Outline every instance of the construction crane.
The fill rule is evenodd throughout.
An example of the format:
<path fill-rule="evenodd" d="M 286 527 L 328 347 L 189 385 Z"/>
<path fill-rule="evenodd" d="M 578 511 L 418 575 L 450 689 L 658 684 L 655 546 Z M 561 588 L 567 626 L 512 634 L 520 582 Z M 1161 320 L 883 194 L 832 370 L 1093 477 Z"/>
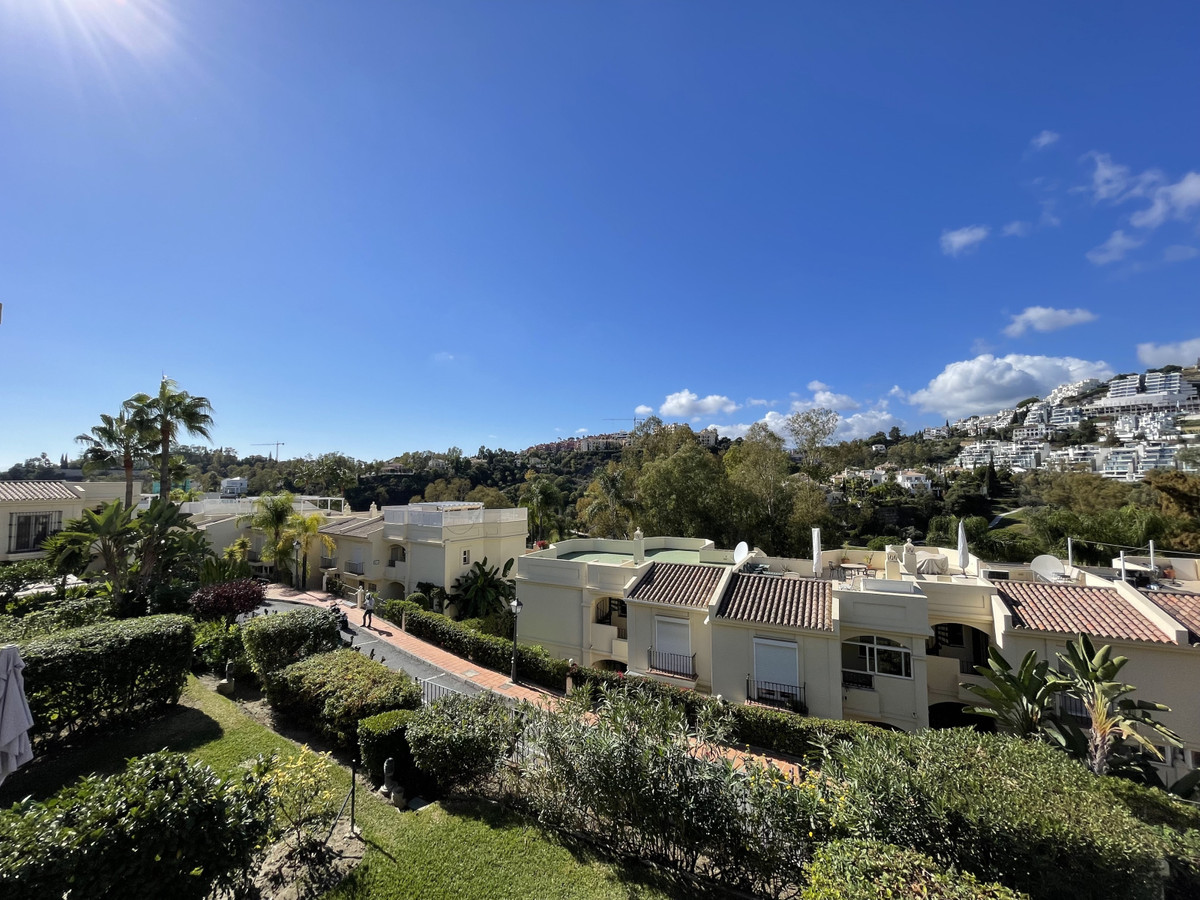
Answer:
<path fill-rule="evenodd" d="M 604 418 L 603 421 L 609 421 L 628 422 L 632 421 L 634 430 L 636 429 L 640 421 L 642 421 L 639 417 L 636 416 L 632 417 L 624 417 Z"/>
<path fill-rule="evenodd" d="M 274 459 L 277 463 L 279 460 L 279 447 L 285 445 L 285 442 L 279 441 L 274 442 L 254 443 L 250 446 L 275 446 L 275 452 Z"/>

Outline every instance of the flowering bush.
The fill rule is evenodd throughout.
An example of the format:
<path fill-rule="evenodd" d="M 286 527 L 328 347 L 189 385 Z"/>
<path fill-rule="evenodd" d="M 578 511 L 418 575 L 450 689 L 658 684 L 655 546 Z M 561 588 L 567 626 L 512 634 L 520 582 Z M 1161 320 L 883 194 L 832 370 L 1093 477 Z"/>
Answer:
<path fill-rule="evenodd" d="M 264 600 L 264 587 L 254 579 L 246 578 L 201 587 L 190 597 L 190 604 L 196 616 L 203 620 L 211 620 L 222 619 L 231 624 L 238 616 L 254 611 Z"/>

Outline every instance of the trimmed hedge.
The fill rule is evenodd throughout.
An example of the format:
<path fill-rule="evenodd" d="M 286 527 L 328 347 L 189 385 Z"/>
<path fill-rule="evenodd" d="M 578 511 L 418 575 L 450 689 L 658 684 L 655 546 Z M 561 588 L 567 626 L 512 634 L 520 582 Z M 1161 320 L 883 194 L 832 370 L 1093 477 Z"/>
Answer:
<path fill-rule="evenodd" d="M 889 741 L 865 741 L 836 749 L 823 766 L 834 802 L 833 824 L 838 834 L 908 846 L 943 863 L 1028 893 L 1032 898 L 1088 900 L 1161 897 L 1164 884 L 1159 862 L 1173 853 L 1159 830 L 1138 820 L 1128 807 L 1118 802 L 1083 765 L 1050 746 L 1010 736 L 979 734 L 965 728 L 900 735 Z"/>
<path fill-rule="evenodd" d="M 177 615 L 162 615 L 104 623 L 60 632 L 25 643 L 21 650 L 26 666 L 24 673 L 27 698 L 35 723 L 32 733 L 34 740 L 49 743 L 103 724 L 142 721 L 179 701 L 191 662 L 194 633 L 192 619 Z"/>
<path fill-rule="evenodd" d="M 311 655 L 328 652 L 342 646 L 339 630 L 340 616 L 336 610 L 319 608 L 303 608 L 282 614 L 274 614 L 253 618 L 241 626 L 242 640 L 250 667 L 259 678 L 265 680 L 270 674 Z"/>
<path fill-rule="evenodd" d="M 192 666 L 192 670 L 197 673 L 208 672 L 224 678 L 227 662 L 233 662 L 233 674 L 235 678 L 243 678 L 251 673 L 246 657 L 242 639 L 240 626 L 219 621 L 201 622 L 196 629 Z"/>
<path fill-rule="evenodd" d="M 443 615 L 426 611 L 419 604 L 406 600 L 393 599 L 384 602 L 376 611 L 379 616 L 397 625 L 402 625 L 406 614 L 407 633 L 493 671 L 508 673 L 511 669 L 513 647 L 511 640 L 475 631 Z M 517 671 L 519 679 L 560 692 L 565 691 L 568 666 L 566 661 L 552 657 L 539 648 L 517 646 Z"/>
<path fill-rule="evenodd" d="M 43 802 L 26 800 L 0 813 L 0 896 L 33 900 L 111 897 L 170 897 L 176 900 L 203 900 L 213 888 L 229 887 L 249 867 L 268 832 L 270 819 L 268 791 L 260 772 L 222 781 L 209 767 L 191 763 L 181 754 L 160 753 L 133 760 L 126 772 L 112 777 L 90 776 Z"/>
<path fill-rule="evenodd" d="M 382 781 L 384 761 L 390 757 L 396 759 L 399 767 L 404 759 L 411 764 L 411 752 L 405 736 L 406 728 L 416 714 L 416 710 L 403 709 L 390 711 L 365 718 L 358 722 L 358 736 L 360 755 L 364 769 L 377 781 Z"/>
<path fill-rule="evenodd" d="M 831 841 L 821 847 L 807 868 L 808 883 L 800 896 L 802 900 L 933 900 L 1020 900 L 1024 895 L 998 884 L 981 883 L 970 873 L 949 873 L 930 858 L 910 849 L 870 840 Z"/>
<path fill-rule="evenodd" d="M 416 682 L 404 673 L 395 672 L 353 650 L 344 649 L 309 657 L 269 676 L 264 683 L 269 702 L 284 715 L 313 724 L 317 731 L 346 748 L 355 745 L 358 720 L 387 711 L 418 708 L 421 703 L 421 691 Z"/>
<path fill-rule="evenodd" d="M 0 644 L 8 642 L 23 642 L 59 631 L 77 628 L 112 620 L 111 603 L 107 598 L 83 597 L 55 602 L 21 617 L 0 615 Z"/>

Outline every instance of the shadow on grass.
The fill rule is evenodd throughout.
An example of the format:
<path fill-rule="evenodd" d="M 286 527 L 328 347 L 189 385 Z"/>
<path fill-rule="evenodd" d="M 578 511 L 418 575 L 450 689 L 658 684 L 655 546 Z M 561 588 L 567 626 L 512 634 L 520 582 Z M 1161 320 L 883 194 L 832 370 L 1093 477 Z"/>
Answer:
<path fill-rule="evenodd" d="M 36 756 L 34 761 L 10 776 L 0 787 L 0 809 L 29 796 L 42 800 L 82 777 L 95 774 L 110 775 L 123 771 L 129 758 L 166 749 L 184 753 L 220 738 L 224 734 L 220 724 L 201 710 L 181 705 L 155 720 L 124 730 L 109 730 L 82 736 L 71 744 L 57 749 L 50 754 Z"/>
<path fill-rule="evenodd" d="M 686 880 L 668 871 L 640 864 L 625 858 L 600 852 L 592 845 L 571 835 L 558 832 L 541 825 L 533 818 L 513 809 L 489 801 L 453 798 L 439 801 L 445 812 L 465 818 L 472 818 L 496 830 L 533 828 L 539 831 L 548 842 L 556 843 L 568 850 L 578 864 L 585 866 L 602 864 L 607 866 L 627 898 L 634 900 L 647 896 L 657 897 L 663 894 L 681 900 L 695 900 L 698 888 L 696 882 Z M 703 891 L 704 896 L 727 896 L 718 885 L 709 885 Z"/>

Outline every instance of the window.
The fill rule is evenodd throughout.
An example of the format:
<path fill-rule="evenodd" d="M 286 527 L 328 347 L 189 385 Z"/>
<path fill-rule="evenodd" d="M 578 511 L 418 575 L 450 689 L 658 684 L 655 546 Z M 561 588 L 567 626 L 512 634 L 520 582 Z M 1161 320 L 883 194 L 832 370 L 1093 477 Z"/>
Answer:
<path fill-rule="evenodd" d="M 40 550 L 43 542 L 51 535 L 62 530 L 62 511 L 19 513 L 10 513 L 9 542 L 8 553 L 30 552 Z"/>
<path fill-rule="evenodd" d="M 843 669 L 902 678 L 912 678 L 911 651 L 898 642 L 887 638 L 869 635 L 856 637 L 843 643 Z"/>
<path fill-rule="evenodd" d="M 964 625 L 956 623 L 945 623 L 934 626 L 934 630 L 937 642 L 943 646 L 950 647 L 964 647 Z"/>
<path fill-rule="evenodd" d="M 1189 750 L 1190 762 L 1190 767 L 1194 769 L 1200 769 L 1200 750 Z"/>
<path fill-rule="evenodd" d="M 754 656 L 754 681 L 765 682 L 783 686 L 799 686 L 798 663 L 798 648 L 797 643 L 758 638 L 753 639 Z"/>
<path fill-rule="evenodd" d="M 469 549 L 462 551 L 462 566 L 468 566 L 471 564 L 470 551 Z"/>
<path fill-rule="evenodd" d="M 676 654 L 690 657 L 690 628 L 688 619 L 655 616 L 656 631 L 655 648 L 659 653 Z"/>
<path fill-rule="evenodd" d="M 390 549 L 390 553 L 389 564 L 393 565 L 406 562 L 406 549 L 402 546 L 392 546 Z"/>

